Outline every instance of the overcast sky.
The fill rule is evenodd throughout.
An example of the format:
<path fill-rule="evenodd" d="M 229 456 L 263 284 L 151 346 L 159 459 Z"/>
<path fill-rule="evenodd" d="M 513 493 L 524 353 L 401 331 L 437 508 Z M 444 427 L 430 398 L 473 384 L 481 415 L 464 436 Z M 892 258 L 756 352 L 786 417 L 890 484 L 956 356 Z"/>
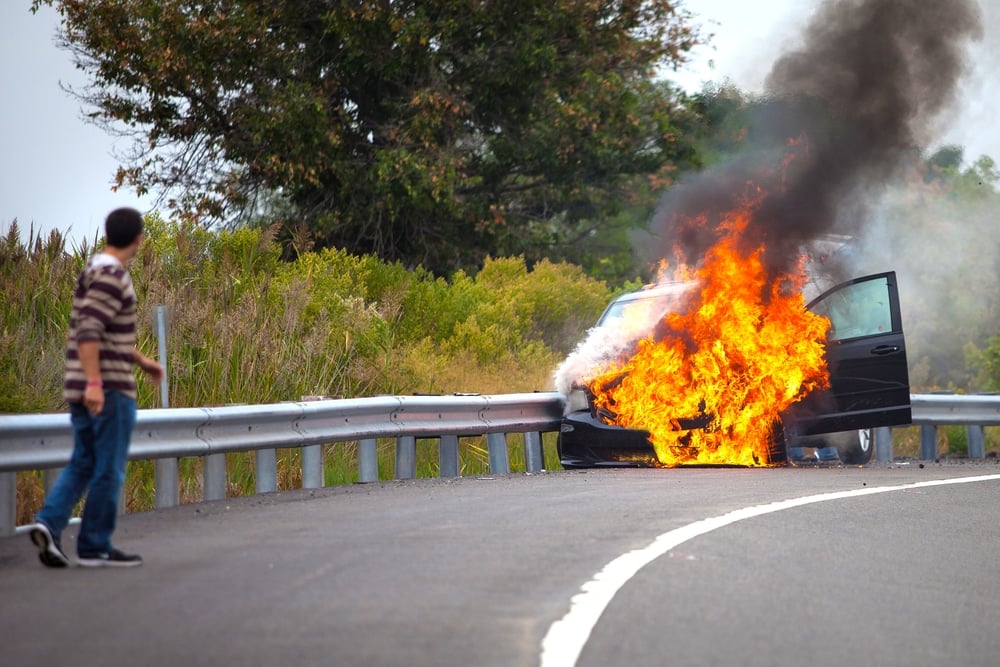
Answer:
<path fill-rule="evenodd" d="M 14 218 L 25 231 L 30 226 L 44 233 L 56 227 L 76 239 L 95 239 L 108 211 L 119 206 L 133 206 L 147 212 L 152 206 L 152 198 L 139 198 L 130 192 L 111 192 L 111 184 L 118 162 L 112 155 L 116 139 L 82 120 L 79 102 L 61 89 L 60 84 L 81 87 L 87 80 L 72 65 L 69 55 L 55 46 L 54 38 L 59 15 L 47 6 L 34 15 L 29 12 L 31 0 L 0 0 L 0 201 L 0 233 L 6 233 Z M 697 91 L 703 82 L 729 79 L 743 90 L 759 91 L 771 64 L 785 46 L 792 46 L 819 0 L 687 0 L 686 6 L 697 14 L 707 33 L 715 33 L 710 46 L 699 48 L 691 65 L 674 77 L 686 87 Z M 985 154 L 1000 162 L 1000 130 L 995 121 L 1000 89 L 1000 1 L 982 0 L 985 36 L 969 55 L 973 70 L 962 86 L 962 98 L 956 111 L 943 119 L 938 144 L 955 143 L 965 146 L 967 161 Z"/>

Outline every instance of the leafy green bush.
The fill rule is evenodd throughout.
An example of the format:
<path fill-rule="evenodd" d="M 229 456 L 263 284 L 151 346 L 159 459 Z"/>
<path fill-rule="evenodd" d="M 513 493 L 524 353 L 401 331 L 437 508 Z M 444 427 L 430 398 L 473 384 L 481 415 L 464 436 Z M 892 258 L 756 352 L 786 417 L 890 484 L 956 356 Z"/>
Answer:
<path fill-rule="evenodd" d="M 543 261 L 529 268 L 523 258 L 490 259 L 475 277 L 460 271 L 448 280 L 369 256 L 355 256 L 333 249 L 302 252 L 292 261 L 283 261 L 276 228 L 212 232 L 188 223 L 166 222 L 155 214 L 146 217 L 146 240 L 131 268 L 139 298 L 140 348 L 157 357 L 154 309 L 165 305 L 167 359 L 170 407 L 263 403 L 299 399 L 302 395 L 359 396 L 393 393 L 510 392 L 549 389 L 551 371 L 594 321 L 611 296 L 605 283 L 589 279 L 578 266 Z M 65 249 L 65 240 L 57 233 L 45 240 L 32 235 L 25 246 L 16 225 L 0 243 L 0 280 L 5 296 L 0 313 L 4 336 L 0 340 L 0 377 L 8 389 L 0 392 L 0 410 L 11 412 L 61 411 L 62 354 L 73 282 L 92 248 Z M 160 406 L 159 388 L 140 381 L 139 407 Z"/>

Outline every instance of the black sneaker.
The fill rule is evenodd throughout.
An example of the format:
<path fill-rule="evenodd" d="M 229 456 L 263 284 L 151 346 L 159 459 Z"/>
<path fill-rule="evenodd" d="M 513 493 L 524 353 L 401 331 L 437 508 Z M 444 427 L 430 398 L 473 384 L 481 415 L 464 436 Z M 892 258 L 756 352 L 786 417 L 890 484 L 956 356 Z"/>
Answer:
<path fill-rule="evenodd" d="M 69 560 L 62 550 L 58 539 L 54 537 L 47 525 L 41 522 L 37 522 L 30 530 L 30 537 L 32 541 L 38 549 L 40 561 L 46 566 L 54 568 L 62 568 L 69 566 Z"/>
<path fill-rule="evenodd" d="M 77 560 L 78 564 L 83 567 L 134 567 L 142 565 L 142 559 L 140 555 L 134 554 L 127 554 L 113 547 L 109 552 L 86 556 L 79 556 Z"/>

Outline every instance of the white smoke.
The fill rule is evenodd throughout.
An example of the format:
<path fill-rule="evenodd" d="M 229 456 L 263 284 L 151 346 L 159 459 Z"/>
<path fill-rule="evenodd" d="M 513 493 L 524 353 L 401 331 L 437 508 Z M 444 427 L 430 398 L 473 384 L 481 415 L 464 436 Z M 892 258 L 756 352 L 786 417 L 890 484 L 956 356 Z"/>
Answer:
<path fill-rule="evenodd" d="M 989 388 L 979 386 L 968 355 L 998 333 L 994 327 L 1000 315 L 1000 226 L 994 221 L 999 198 L 991 183 L 969 177 L 945 187 L 943 182 L 930 176 L 926 180 L 912 176 L 890 188 L 878 202 L 860 236 L 853 242 L 844 267 L 855 276 L 892 270 L 897 273 L 912 391 L 959 389 L 978 391 Z"/>
<path fill-rule="evenodd" d="M 591 379 L 633 356 L 640 340 L 654 336 L 658 326 L 668 312 L 675 312 L 684 307 L 684 296 L 697 284 L 692 282 L 668 282 L 618 298 L 604 313 L 597 324 L 588 331 L 585 337 L 574 350 L 555 370 L 554 377 L 556 390 L 566 395 L 572 390 L 574 385 Z"/>

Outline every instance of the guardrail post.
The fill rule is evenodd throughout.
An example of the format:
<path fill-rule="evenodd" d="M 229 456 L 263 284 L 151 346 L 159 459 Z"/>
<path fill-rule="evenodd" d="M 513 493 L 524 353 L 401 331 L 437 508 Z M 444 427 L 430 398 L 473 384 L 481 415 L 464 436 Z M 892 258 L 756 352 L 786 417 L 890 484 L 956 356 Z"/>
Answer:
<path fill-rule="evenodd" d="M 203 474 L 204 500 L 208 501 L 225 499 L 227 495 L 227 469 L 225 452 L 206 455 L 203 462 Z"/>
<path fill-rule="evenodd" d="M 302 484 L 303 488 L 322 488 L 324 484 L 323 473 L 323 445 L 310 445 L 302 447 L 301 457 L 302 467 Z"/>
<path fill-rule="evenodd" d="M 526 468 L 526 472 L 537 472 L 542 470 L 544 466 L 544 462 L 542 446 L 542 441 L 540 432 L 535 431 L 522 434 L 524 437 L 524 449 Z"/>
<path fill-rule="evenodd" d="M 439 441 L 439 477 L 454 477 L 459 475 L 459 443 L 458 436 L 454 435 L 442 435 Z"/>
<path fill-rule="evenodd" d="M 921 460 L 933 460 L 937 458 L 937 430 L 935 425 L 924 424 L 920 426 L 921 450 Z"/>
<path fill-rule="evenodd" d="M 981 425 L 967 425 L 968 457 L 972 459 L 985 459 L 985 444 L 984 427 Z"/>
<path fill-rule="evenodd" d="M 179 504 L 179 480 L 178 461 L 175 457 L 168 459 L 157 459 L 155 463 L 154 480 L 156 509 L 174 507 Z"/>
<path fill-rule="evenodd" d="M 487 442 L 490 472 L 493 474 L 510 474 L 509 457 L 507 447 L 506 434 L 502 433 L 487 433 Z"/>
<path fill-rule="evenodd" d="M 43 485 L 46 498 L 51 491 L 63 469 L 64 468 L 53 468 L 44 470 L 43 475 Z"/>
<path fill-rule="evenodd" d="M 890 462 L 894 459 L 893 448 L 893 439 L 891 427 L 878 427 L 873 430 L 874 441 L 876 460 L 883 462 Z"/>
<path fill-rule="evenodd" d="M 16 531 L 16 472 L 0 473 L 0 537 L 5 537 L 14 535 Z"/>
<path fill-rule="evenodd" d="M 272 492 L 277 489 L 277 472 L 276 449 L 272 448 L 266 448 L 255 451 L 255 469 L 256 493 L 263 493 Z"/>
<path fill-rule="evenodd" d="M 416 458 L 415 436 L 398 436 L 396 439 L 396 458 L 395 479 L 414 479 L 416 475 L 415 469 L 416 465 L 415 456 Z"/>
<path fill-rule="evenodd" d="M 357 445 L 358 451 L 359 481 L 364 483 L 378 481 L 379 477 L 376 439 L 372 438 L 359 440 Z"/>
<path fill-rule="evenodd" d="M 155 316 L 155 334 L 158 341 L 158 359 L 164 370 L 160 385 L 161 406 L 164 408 L 169 408 L 169 386 L 168 382 L 169 374 L 167 350 L 167 331 L 166 318 L 167 306 L 155 306 L 154 312 Z"/>

